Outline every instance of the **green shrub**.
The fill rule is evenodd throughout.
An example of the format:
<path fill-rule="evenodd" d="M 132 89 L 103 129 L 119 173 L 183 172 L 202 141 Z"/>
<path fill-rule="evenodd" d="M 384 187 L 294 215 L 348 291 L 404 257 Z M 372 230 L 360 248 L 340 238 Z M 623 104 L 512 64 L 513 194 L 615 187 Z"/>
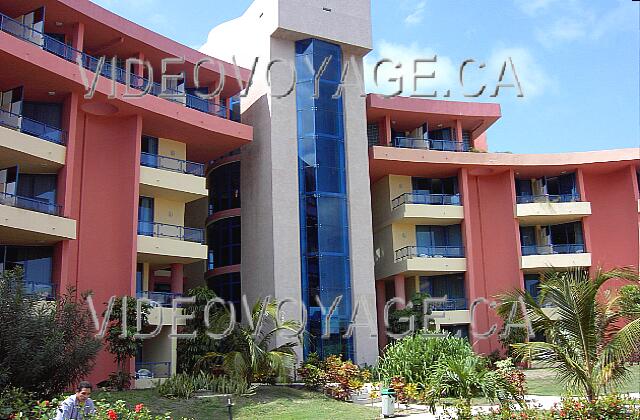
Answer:
<path fill-rule="evenodd" d="M 378 370 L 383 381 L 388 382 L 395 377 L 401 377 L 408 383 L 425 384 L 430 383 L 436 365 L 439 360 L 446 356 L 458 355 L 462 357 L 474 356 L 473 351 L 467 340 L 453 337 L 444 338 L 428 337 L 422 334 L 414 334 L 388 345 L 384 351 L 384 355 L 379 362 Z"/>
<path fill-rule="evenodd" d="M 340 356 L 332 355 L 327 357 L 324 361 L 320 361 L 315 354 L 312 354 L 302 366 L 298 370 L 298 374 L 305 384 L 305 386 L 311 389 L 322 390 L 332 397 L 339 400 L 348 400 L 353 392 L 360 390 L 366 382 L 371 381 L 371 372 L 367 369 L 362 369 L 357 365 L 349 361 L 343 361 Z"/>
<path fill-rule="evenodd" d="M 162 396 L 168 398 L 190 399 L 197 391 L 208 391 L 220 394 L 225 394 L 244 395 L 252 393 L 254 389 L 247 384 L 244 380 L 227 376 L 216 376 L 203 372 L 196 374 L 178 374 L 166 380 L 156 388 L 157 392 Z"/>
<path fill-rule="evenodd" d="M 8 387 L 0 392 L 0 419 L 9 419 L 12 414 L 16 413 L 29 411 L 32 404 L 32 397 L 30 394 L 19 388 Z"/>
<path fill-rule="evenodd" d="M 169 412 L 160 416 L 152 415 L 149 410 L 142 404 L 137 404 L 132 407 L 127 406 L 125 401 L 119 400 L 113 403 L 102 401 L 95 401 L 96 414 L 85 419 L 88 420 L 166 420 L 172 418 Z M 12 419 L 46 420 L 50 420 L 56 417 L 56 411 L 60 400 L 55 399 L 51 401 L 44 401 L 36 404 L 28 411 L 17 413 Z M 188 420 L 183 418 L 182 420 Z"/>
<path fill-rule="evenodd" d="M 21 388 L 39 398 L 50 398 L 61 393 L 69 386 L 76 383 L 90 372 L 101 345 L 94 335 L 95 331 L 90 314 L 86 306 L 72 289 L 54 302 L 46 302 L 40 297 L 24 293 L 22 269 L 0 272 L 0 389 L 11 387 Z"/>

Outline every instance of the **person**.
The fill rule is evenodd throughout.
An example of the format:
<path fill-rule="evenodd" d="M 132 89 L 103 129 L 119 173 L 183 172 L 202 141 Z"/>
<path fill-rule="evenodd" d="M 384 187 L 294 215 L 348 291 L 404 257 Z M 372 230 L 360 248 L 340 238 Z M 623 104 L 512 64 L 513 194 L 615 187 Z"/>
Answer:
<path fill-rule="evenodd" d="M 77 386 L 75 394 L 64 400 L 58 408 L 55 420 L 77 420 L 86 419 L 95 414 L 95 407 L 90 397 L 92 390 L 92 384 L 86 381 L 82 381 Z"/>

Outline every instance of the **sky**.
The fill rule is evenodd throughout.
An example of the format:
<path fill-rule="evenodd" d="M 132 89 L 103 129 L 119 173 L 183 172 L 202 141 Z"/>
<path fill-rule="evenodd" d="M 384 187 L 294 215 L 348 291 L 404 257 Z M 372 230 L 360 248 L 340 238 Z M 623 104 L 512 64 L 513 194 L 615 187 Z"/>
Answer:
<path fill-rule="evenodd" d="M 396 85 L 380 81 L 403 75 L 405 96 L 412 94 L 414 60 L 437 58 L 437 62 L 418 64 L 418 72 L 426 74 L 436 71 L 434 80 L 420 80 L 416 93 L 437 93 L 441 100 L 448 89 L 452 93 L 448 99 L 500 103 L 503 117 L 488 130 L 490 151 L 521 153 L 547 153 L 640 147 L 640 2 L 627 0 L 372 0 L 372 16 L 374 49 L 365 59 L 365 81 L 367 92 L 392 93 Z M 183 0 L 178 4 L 162 0 L 93 0 L 98 4 L 128 19 L 186 45 L 198 49 L 205 43 L 212 28 L 243 13 L 252 1 Z M 502 67 L 507 62 L 503 84 L 515 84 L 514 68 L 523 96 L 518 98 L 518 88 L 500 88 L 498 96 L 492 98 Z M 378 86 L 373 81 L 373 69 L 377 61 L 384 58 L 403 64 L 400 71 L 386 65 L 380 68 Z M 461 63 L 471 59 L 476 60 L 466 66 L 464 88 L 460 84 L 459 75 Z M 486 90 L 477 98 L 464 97 L 463 93 L 477 92 L 484 83 Z"/>

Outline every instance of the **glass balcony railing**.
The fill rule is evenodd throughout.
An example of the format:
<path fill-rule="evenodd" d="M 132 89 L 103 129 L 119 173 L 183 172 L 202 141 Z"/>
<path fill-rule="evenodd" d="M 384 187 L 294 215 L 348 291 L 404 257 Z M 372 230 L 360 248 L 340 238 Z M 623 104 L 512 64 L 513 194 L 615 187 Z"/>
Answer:
<path fill-rule="evenodd" d="M 463 297 L 447 297 L 446 302 L 429 303 L 430 308 L 435 311 L 440 311 L 463 310 L 467 310 L 468 306 L 467 299 Z"/>
<path fill-rule="evenodd" d="M 581 198 L 579 193 L 572 193 L 570 194 L 565 194 L 555 195 L 551 194 L 529 195 L 525 195 L 517 196 L 516 199 L 517 204 L 540 203 L 556 203 L 575 202 L 579 202 Z"/>
<path fill-rule="evenodd" d="M 548 245 L 528 245 L 522 246 L 522 256 L 537 255 L 569 254 L 586 253 L 584 244 L 552 244 Z"/>
<path fill-rule="evenodd" d="M 25 117 L 21 115 L 12 113 L 8 111 L 0 109 L 0 125 L 4 126 L 11 129 L 17 130 L 21 132 L 56 144 L 65 145 L 67 137 L 66 132 L 58 128 L 53 127 L 41 122 Z"/>
<path fill-rule="evenodd" d="M 464 248 L 460 246 L 431 246 L 427 247 L 423 246 L 408 246 L 395 251 L 395 259 L 397 261 L 409 258 L 464 258 Z"/>
<path fill-rule="evenodd" d="M 431 150 L 441 151 L 466 152 L 470 151 L 470 146 L 468 142 L 460 142 L 448 140 L 439 140 L 418 138 L 396 137 L 393 142 L 394 147 L 405 148 Z"/>
<path fill-rule="evenodd" d="M 6 193 L 0 192 L 0 205 L 5 205 L 52 215 L 58 216 L 62 216 L 62 206 L 45 201 L 26 197 L 18 196 Z"/>
<path fill-rule="evenodd" d="M 405 193 L 392 200 L 392 206 L 394 209 L 404 204 L 415 204 L 438 205 L 461 205 L 460 195 L 438 194 L 434 194 L 415 192 L 410 193 Z"/>
<path fill-rule="evenodd" d="M 0 14 L 0 31 L 8 33 L 18 38 L 41 47 L 42 49 L 63 59 L 75 63 L 80 62 L 83 67 L 96 73 L 100 60 L 19 22 L 5 15 Z M 189 108 L 227 119 L 231 119 L 227 107 L 215 103 L 209 99 L 206 99 L 174 89 L 167 88 L 163 89 L 160 83 L 153 82 L 134 74 L 129 74 L 129 86 L 135 89 L 148 92 L 149 94 L 179 103 Z M 114 67 L 106 60 L 99 73 L 106 78 L 114 80 L 122 84 L 127 84 L 126 70 L 118 67 Z"/>
<path fill-rule="evenodd" d="M 180 293 L 162 292 L 158 292 L 140 291 L 142 292 L 137 292 L 136 297 L 140 299 L 140 298 L 144 298 L 156 302 L 163 307 L 172 307 L 173 301 L 174 299 L 184 296 Z"/>
<path fill-rule="evenodd" d="M 204 234 L 203 229 L 193 228 L 153 222 L 138 221 L 138 235 L 157 237 L 168 238 L 197 243 L 204 244 Z"/>
<path fill-rule="evenodd" d="M 143 152 L 141 155 L 141 165 L 148 167 L 166 170 L 185 174 L 189 174 L 202 177 L 204 176 L 204 164 L 199 163 L 153 154 Z"/>
<path fill-rule="evenodd" d="M 140 362 L 136 361 L 135 366 L 136 371 L 135 378 L 140 379 L 168 378 L 171 377 L 171 361 L 161 362 Z"/>

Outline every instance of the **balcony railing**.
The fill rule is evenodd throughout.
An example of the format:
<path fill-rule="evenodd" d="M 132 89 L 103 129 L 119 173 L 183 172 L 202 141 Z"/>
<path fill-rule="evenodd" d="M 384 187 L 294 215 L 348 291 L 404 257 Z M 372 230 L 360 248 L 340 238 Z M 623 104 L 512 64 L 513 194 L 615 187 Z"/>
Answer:
<path fill-rule="evenodd" d="M 204 234 L 203 229 L 193 228 L 160 223 L 140 221 L 138 223 L 138 234 L 145 236 L 159 237 L 176 239 L 184 241 L 193 242 L 202 244 L 204 241 Z"/>
<path fill-rule="evenodd" d="M 137 360 L 135 366 L 136 372 L 135 378 L 138 379 L 171 378 L 171 362 L 138 362 Z"/>
<path fill-rule="evenodd" d="M 580 194 L 576 193 L 571 194 L 551 195 L 550 194 L 530 195 L 525 195 L 517 196 L 516 200 L 517 204 L 540 203 L 555 203 L 576 202 L 580 201 Z"/>
<path fill-rule="evenodd" d="M 463 152 L 467 152 L 471 150 L 468 142 L 460 142 L 448 140 L 439 140 L 418 138 L 396 137 L 393 142 L 394 147 L 430 150 L 442 151 Z"/>
<path fill-rule="evenodd" d="M 37 199 L 13 195 L 8 193 L 0 192 L 0 205 L 5 205 L 52 215 L 58 216 L 62 216 L 62 206 Z"/>
<path fill-rule="evenodd" d="M 67 136 L 65 131 L 38 121 L 4 110 L 0 110 L 0 125 L 4 126 L 11 129 L 17 130 L 21 132 L 56 144 L 65 145 Z"/>
<path fill-rule="evenodd" d="M 172 307 L 174 298 L 178 298 L 184 296 L 180 293 L 162 292 L 158 292 L 140 291 L 142 292 L 137 292 L 136 297 L 139 298 L 144 298 L 156 302 L 163 307 Z"/>
<path fill-rule="evenodd" d="M 189 174 L 204 177 L 204 164 L 164 156 L 142 152 L 141 155 L 141 165 L 148 167 L 166 170 L 185 174 Z"/>
<path fill-rule="evenodd" d="M 522 256 L 537 255 L 569 254 L 586 253 L 584 244 L 554 244 L 550 245 L 528 245 L 522 246 Z"/>
<path fill-rule="evenodd" d="M 392 205 L 394 209 L 404 204 L 415 204 L 438 205 L 460 205 L 461 203 L 459 195 L 442 194 L 433 194 L 417 192 L 410 193 L 405 193 L 392 200 Z"/>
<path fill-rule="evenodd" d="M 397 261 L 409 258 L 464 258 L 464 248 L 460 246 L 433 246 L 429 247 L 419 246 L 408 246 L 395 251 L 395 259 Z"/>
<path fill-rule="evenodd" d="M 70 62 L 77 63 L 79 60 L 83 67 L 93 72 L 97 72 L 99 60 L 60 41 L 19 22 L 3 14 L 0 14 L 0 30 L 40 47 L 44 50 Z M 167 88 L 163 90 L 160 84 L 130 73 L 130 87 L 143 91 L 149 88 L 149 94 L 180 103 L 189 108 L 222 118 L 229 119 L 229 114 L 226 107 L 203 98 L 174 89 Z M 126 84 L 126 71 L 118 67 L 114 68 L 106 60 L 99 74 L 106 78 L 114 80 L 122 84 Z"/>
<path fill-rule="evenodd" d="M 430 308 L 435 311 L 442 311 L 463 310 L 467 310 L 468 306 L 467 299 L 463 297 L 462 298 L 458 297 L 447 297 L 446 302 L 429 303 Z"/>

